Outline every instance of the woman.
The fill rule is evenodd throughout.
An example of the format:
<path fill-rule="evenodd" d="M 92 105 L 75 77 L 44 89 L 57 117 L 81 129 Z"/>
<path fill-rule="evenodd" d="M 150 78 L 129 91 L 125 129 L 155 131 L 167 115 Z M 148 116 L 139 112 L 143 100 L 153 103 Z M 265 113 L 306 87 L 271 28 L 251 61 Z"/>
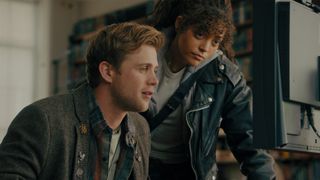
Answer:
<path fill-rule="evenodd" d="M 159 84 L 151 102 L 148 112 L 144 113 L 149 122 L 152 132 L 152 142 L 149 174 L 152 180 L 175 179 L 215 179 L 217 171 L 215 157 L 216 143 L 220 126 L 225 131 L 229 146 L 240 165 L 242 173 L 250 179 L 274 179 L 273 160 L 265 151 L 254 149 L 252 139 L 252 119 L 249 104 L 251 93 L 239 69 L 233 62 L 232 40 L 233 26 L 231 19 L 230 2 L 222 5 L 218 1 L 200 0 L 159 0 L 152 17 L 155 26 L 165 33 L 167 40 L 165 47 L 160 52 L 158 56 L 159 66 L 158 76 Z M 177 89 L 186 91 L 185 95 L 179 92 L 176 98 L 169 99 Z M 184 85 L 187 81 L 192 83 L 190 87 Z M 171 101 L 174 101 L 177 107 L 172 106 Z M 195 82 L 189 81 L 192 76 Z M 181 102 L 174 99 L 182 99 Z M 157 121 L 162 117 L 163 121 Z"/>

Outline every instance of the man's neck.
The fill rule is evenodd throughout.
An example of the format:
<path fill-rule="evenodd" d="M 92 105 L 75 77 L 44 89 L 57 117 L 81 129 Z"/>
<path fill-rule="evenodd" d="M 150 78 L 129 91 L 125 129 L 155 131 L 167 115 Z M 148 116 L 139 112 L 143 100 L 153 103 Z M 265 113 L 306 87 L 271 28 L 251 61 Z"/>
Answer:
<path fill-rule="evenodd" d="M 127 113 L 127 112 L 123 110 L 116 106 L 115 105 L 112 100 L 112 98 L 108 92 L 109 91 L 106 91 L 105 87 L 102 87 L 98 86 L 94 91 L 94 95 L 96 99 L 97 105 L 98 105 L 107 124 L 111 129 L 117 129 L 120 125 L 122 121 Z"/>
<path fill-rule="evenodd" d="M 114 130 L 115 129 L 117 129 L 120 125 L 126 114 L 126 112 L 122 112 L 116 113 L 116 111 L 112 111 L 111 109 L 110 112 L 107 106 L 107 108 L 103 108 L 99 106 L 102 112 L 104 118 L 107 124 L 110 128 Z M 103 109 L 108 109 L 106 110 Z"/>

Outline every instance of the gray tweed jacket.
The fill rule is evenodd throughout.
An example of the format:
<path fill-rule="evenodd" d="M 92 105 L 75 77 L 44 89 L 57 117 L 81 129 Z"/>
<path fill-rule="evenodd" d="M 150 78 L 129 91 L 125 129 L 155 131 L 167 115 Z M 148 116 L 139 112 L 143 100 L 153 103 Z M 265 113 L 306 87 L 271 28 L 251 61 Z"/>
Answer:
<path fill-rule="evenodd" d="M 88 106 L 86 92 L 86 85 L 82 85 L 72 93 L 50 97 L 36 102 L 24 108 L 15 118 L 11 124 L 5 137 L 0 146 L 0 180 L 27 179 L 39 179 L 43 180 L 52 179 L 56 180 L 79 179 L 87 179 L 88 171 L 89 167 L 88 162 L 89 157 L 88 152 L 89 137 L 92 133 L 88 125 Z M 148 125 L 142 117 L 136 113 L 129 113 L 128 128 L 126 135 L 129 135 L 127 146 L 133 149 L 131 154 L 132 162 L 133 160 L 131 173 L 134 179 L 140 180 L 147 179 L 148 175 L 148 160 L 150 149 L 150 134 Z"/>

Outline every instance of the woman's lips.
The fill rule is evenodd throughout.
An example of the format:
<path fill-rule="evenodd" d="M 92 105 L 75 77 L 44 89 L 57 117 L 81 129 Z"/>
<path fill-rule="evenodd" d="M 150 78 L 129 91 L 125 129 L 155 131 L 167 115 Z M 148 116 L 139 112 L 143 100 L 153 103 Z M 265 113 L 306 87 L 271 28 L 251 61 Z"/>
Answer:
<path fill-rule="evenodd" d="M 205 59 L 204 56 L 194 53 L 192 53 L 194 59 L 195 59 L 199 61 L 203 61 Z"/>

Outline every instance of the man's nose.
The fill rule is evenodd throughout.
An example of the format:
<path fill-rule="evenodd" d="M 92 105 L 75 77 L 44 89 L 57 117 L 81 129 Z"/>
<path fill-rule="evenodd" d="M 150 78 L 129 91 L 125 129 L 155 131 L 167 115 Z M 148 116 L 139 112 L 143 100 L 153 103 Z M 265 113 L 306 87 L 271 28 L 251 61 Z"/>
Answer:
<path fill-rule="evenodd" d="M 157 76 L 155 72 L 154 71 L 152 72 L 151 73 L 148 83 L 151 85 L 156 86 L 158 83 L 159 82 Z"/>

